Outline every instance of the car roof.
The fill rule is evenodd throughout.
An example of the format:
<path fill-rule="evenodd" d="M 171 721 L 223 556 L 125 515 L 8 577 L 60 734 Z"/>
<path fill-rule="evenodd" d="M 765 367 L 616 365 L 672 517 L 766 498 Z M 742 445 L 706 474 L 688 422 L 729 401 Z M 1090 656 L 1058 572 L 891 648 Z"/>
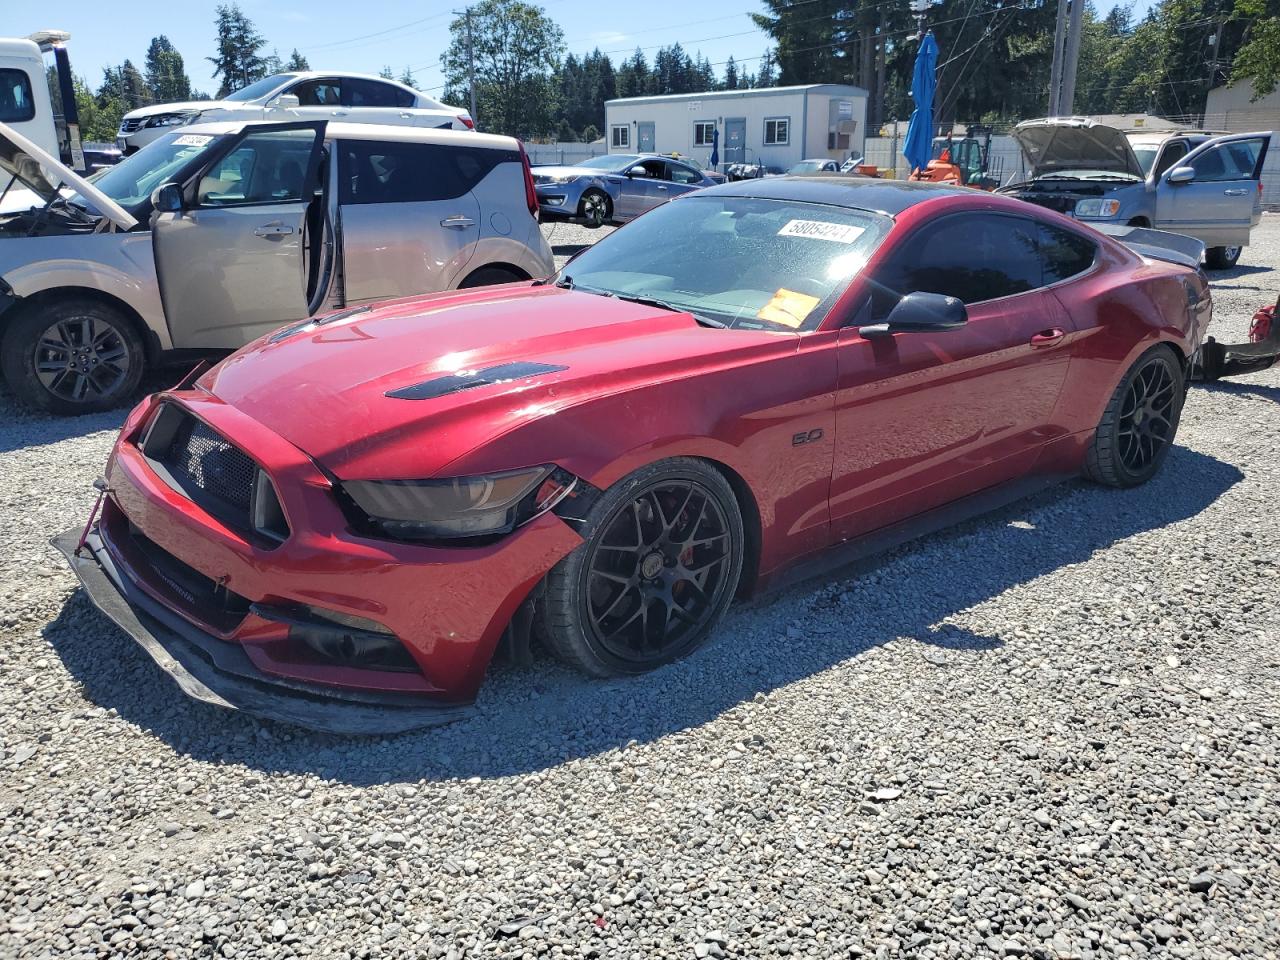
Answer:
<path fill-rule="evenodd" d="M 784 176 L 740 181 L 700 190 L 697 195 L 719 195 L 820 203 L 881 213 L 894 216 L 918 203 L 948 195 L 973 196 L 972 189 L 933 184 L 852 176 L 833 175 L 820 178 L 796 176 Z"/>
<path fill-rule="evenodd" d="M 517 150 L 517 140 L 511 137 L 468 131 L 418 127 L 403 125 L 342 122 L 328 122 L 326 126 L 326 139 L 355 140 L 378 140 L 453 144 L 484 149 Z M 278 122 L 264 121 L 211 121 L 195 123 L 179 128 L 182 133 L 200 134 L 217 136 L 235 133 L 257 126 L 278 126 Z"/>

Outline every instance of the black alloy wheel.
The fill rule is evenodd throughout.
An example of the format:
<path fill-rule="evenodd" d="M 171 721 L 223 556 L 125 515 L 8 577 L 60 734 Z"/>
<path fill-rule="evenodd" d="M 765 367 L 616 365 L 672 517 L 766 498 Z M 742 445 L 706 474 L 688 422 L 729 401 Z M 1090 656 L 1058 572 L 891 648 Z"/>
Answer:
<path fill-rule="evenodd" d="M 49 392 L 58 398 L 76 403 L 113 395 L 128 380 L 130 361 L 129 352 L 122 336 L 116 328 L 91 315 L 56 322 L 47 327 L 36 346 L 35 367 L 36 376 Z"/>
<path fill-rule="evenodd" d="M 548 574 L 543 622 L 545 639 L 558 656 L 590 673 L 600 676 L 640 673 L 688 654 L 704 641 L 731 601 L 742 570 L 744 537 L 741 515 L 731 488 L 720 473 L 700 461 L 679 458 L 648 466 L 613 485 L 593 506 L 581 531 L 586 541 Z"/>
<path fill-rule="evenodd" d="M 1182 364 L 1169 345 L 1157 345 L 1139 357 L 1117 386 L 1102 416 L 1086 456 L 1084 474 L 1097 482 L 1114 487 L 1130 487 L 1146 482 L 1157 472 L 1174 441 L 1185 396 L 1185 372 Z"/>

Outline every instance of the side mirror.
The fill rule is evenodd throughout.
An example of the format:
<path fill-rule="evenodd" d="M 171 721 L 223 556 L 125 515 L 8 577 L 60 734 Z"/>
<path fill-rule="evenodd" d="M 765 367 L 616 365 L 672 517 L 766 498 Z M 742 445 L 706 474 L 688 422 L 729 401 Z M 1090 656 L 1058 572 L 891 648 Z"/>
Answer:
<path fill-rule="evenodd" d="M 890 312 L 885 322 L 861 326 L 859 332 L 861 336 L 868 339 L 888 336 L 894 333 L 940 332 L 963 327 L 967 322 L 967 310 L 963 302 L 956 298 L 934 293 L 914 292 L 903 296 Z"/>
<path fill-rule="evenodd" d="M 1177 185 L 1189 183 L 1195 179 L 1196 173 L 1193 167 L 1185 166 L 1180 166 L 1173 169 L 1167 176 L 1167 181 L 1171 184 Z"/>
<path fill-rule="evenodd" d="M 300 99 L 296 94 L 286 93 L 282 93 L 275 98 L 271 105 L 276 109 L 293 109 L 300 106 Z"/>
<path fill-rule="evenodd" d="M 640 164 L 629 169 L 626 174 L 629 178 L 648 177 L 648 171 Z"/>
<path fill-rule="evenodd" d="M 177 183 L 169 182 L 158 186 L 151 195 L 151 203 L 156 213 L 181 213 L 184 208 L 184 203 L 181 186 Z"/>

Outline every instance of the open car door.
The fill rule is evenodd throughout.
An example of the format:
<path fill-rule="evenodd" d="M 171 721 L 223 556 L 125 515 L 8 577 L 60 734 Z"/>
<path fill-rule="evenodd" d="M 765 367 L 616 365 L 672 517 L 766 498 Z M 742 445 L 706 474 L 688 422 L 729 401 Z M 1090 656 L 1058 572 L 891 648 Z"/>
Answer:
<path fill-rule="evenodd" d="M 182 209 L 155 213 L 152 223 L 156 267 L 163 304 L 175 348 L 235 348 L 276 327 L 308 315 L 307 216 L 318 199 L 325 121 L 249 125 L 182 187 Z"/>
<path fill-rule="evenodd" d="M 1203 143 L 1165 172 L 1157 185 L 1156 228 L 1186 234 L 1201 240 L 1209 247 L 1236 247 L 1247 245 L 1251 228 L 1259 222 L 1261 211 L 1259 183 L 1271 135 L 1266 131 L 1217 137 Z M 1188 179 L 1183 171 L 1189 169 L 1195 173 Z"/>

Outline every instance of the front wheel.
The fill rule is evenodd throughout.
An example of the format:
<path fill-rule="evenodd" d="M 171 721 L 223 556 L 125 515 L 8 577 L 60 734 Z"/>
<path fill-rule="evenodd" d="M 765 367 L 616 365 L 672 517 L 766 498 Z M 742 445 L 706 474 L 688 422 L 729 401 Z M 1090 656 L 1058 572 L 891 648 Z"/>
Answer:
<path fill-rule="evenodd" d="M 1085 474 L 1095 482 L 1114 487 L 1131 487 L 1147 482 L 1158 471 L 1175 438 L 1185 395 L 1185 382 L 1181 366 L 1168 346 L 1160 345 L 1149 350 L 1138 359 L 1118 385 L 1103 414 L 1086 457 Z"/>
<path fill-rule="evenodd" d="M 1241 256 L 1242 246 L 1220 246 L 1207 249 L 1206 255 L 1206 264 L 1210 269 L 1221 270 L 1229 269 L 1235 266 Z"/>
<path fill-rule="evenodd" d="M 71 298 L 46 305 L 30 305 L 9 323 L 0 346 L 0 364 L 9 387 L 26 405 L 57 414 L 81 414 L 113 408 L 125 402 L 139 385 L 145 362 L 145 348 L 133 325 L 117 308 L 89 299 Z"/>
<path fill-rule="evenodd" d="M 584 226 L 591 229 L 596 229 L 607 224 L 612 216 L 612 204 L 608 195 L 598 189 L 590 189 L 583 194 L 579 207 L 579 216 Z"/>
<path fill-rule="evenodd" d="M 732 490 L 722 474 L 700 460 L 675 457 L 638 470 L 605 491 L 589 511 L 581 531 L 585 543 L 559 562 L 548 575 L 542 615 L 545 639 L 556 656 L 594 676 L 642 673 L 688 654 L 704 642 L 732 600 L 742 571 L 744 543 L 743 518 Z"/>

